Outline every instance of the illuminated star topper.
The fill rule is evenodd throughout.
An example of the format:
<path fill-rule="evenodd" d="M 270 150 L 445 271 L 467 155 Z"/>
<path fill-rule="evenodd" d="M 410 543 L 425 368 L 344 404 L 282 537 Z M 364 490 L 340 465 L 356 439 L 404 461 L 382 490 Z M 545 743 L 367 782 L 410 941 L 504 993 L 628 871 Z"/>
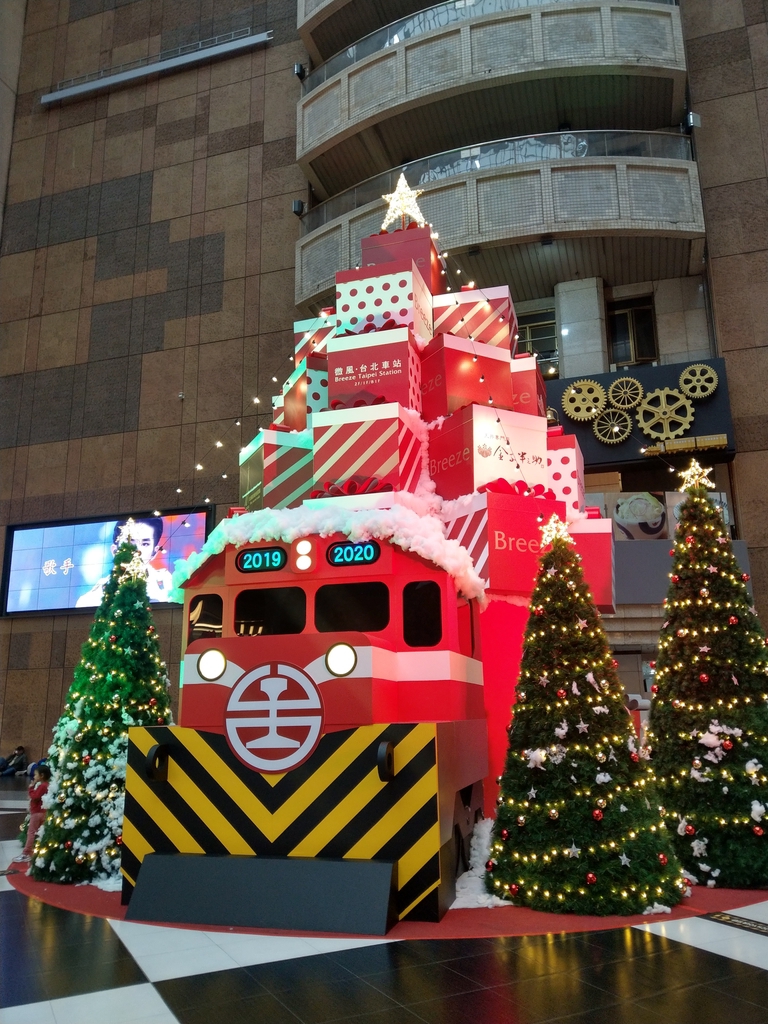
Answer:
<path fill-rule="evenodd" d="M 136 524 L 130 516 L 120 529 L 116 543 L 118 547 L 125 543 L 133 542 L 132 531 Z"/>
<path fill-rule="evenodd" d="M 542 540 L 541 541 L 543 547 L 549 545 L 556 539 L 560 539 L 572 544 L 575 543 L 570 534 L 565 523 L 554 513 L 549 521 L 541 527 Z"/>
<path fill-rule="evenodd" d="M 710 468 L 704 468 L 694 459 L 687 470 L 680 471 L 678 475 L 682 476 L 682 488 L 687 491 L 697 488 L 714 489 L 715 485 L 707 476 L 713 470 Z"/>
<path fill-rule="evenodd" d="M 423 190 L 413 190 L 408 184 L 403 173 L 401 173 L 395 191 L 382 197 L 389 205 L 387 214 L 382 224 L 381 231 L 386 230 L 389 225 L 396 222 L 401 217 L 401 225 L 404 229 L 406 215 L 420 226 L 424 227 L 426 222 L 420 210 L 416 200 Z"/>

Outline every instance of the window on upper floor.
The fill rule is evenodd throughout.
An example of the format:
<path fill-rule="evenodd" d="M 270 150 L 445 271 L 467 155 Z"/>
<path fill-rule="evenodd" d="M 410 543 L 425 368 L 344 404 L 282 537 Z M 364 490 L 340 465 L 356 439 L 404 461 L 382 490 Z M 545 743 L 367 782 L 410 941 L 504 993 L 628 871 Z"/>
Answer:
<path fill-rule="evenodd" d="M 656 361 L 658 357 L 658 349 L 652 296 L 637 299 L 620 301 L 607 304 L 607 328 L 610 358 L 610 363 L 619 366 Z"/>
<path fill-rule="evenodd" d="M 547 379 L 556 379 L 559 374 L 559 357 L 555 313 L 554 308 L 523 314 L 518 317 L 518 336 L 517 351 L 538 355 L 541 372 Z"/>

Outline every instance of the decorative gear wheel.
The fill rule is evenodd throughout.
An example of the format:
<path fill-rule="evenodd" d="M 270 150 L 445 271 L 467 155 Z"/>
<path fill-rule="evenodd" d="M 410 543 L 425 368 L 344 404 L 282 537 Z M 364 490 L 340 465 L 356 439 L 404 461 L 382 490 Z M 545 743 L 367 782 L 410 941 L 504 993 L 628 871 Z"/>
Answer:
<path fill-rule="evenodd" d="M 571 384 L 563 395 L 562 404 L 565 413 L 571 418 L 577 421 L 588 421 L 594 419 L 605 408 L 607 401 L 605 389 L 598 383 L 589 379 L 582 379 Z"/>
<path fill-rule="evenodd" d="M 684 394 L 690 398 L 696 400 L 707 398 L 714 393 L 718 384 L 718 376 L 715 370 L 706 364 L 691 364 L 680 374 L 679 385 Z"/>
<path fill-rule="evenodd" d="M 611 404 L 619 409 L 627 410 L 635 408 L 640 402 L 644 395 L 644 389 L 641 383 L 632 377 L 620 377 L 613 381 L 608 390 L 608 398 Z"/>
<path fill-rule="evenodd" d="M 669 388 L 660 388 L 649 393 L 640 404 L 636 412 L 638 424 L 646 435 L 660 441 L 670 440 L 683 435 L 693 422 L 694 412 L 691 402 L 677 390 Z"/>
<path fill-rule="evenodd" d="M 631 435 L 632 427 L 632 421 L 630 415 L 622 409 L 614 409 L 608 408 L 599 414 L 593 422 L 593 431 L 598 440 L 606 444 L 617 444 L 623 442 Z"/>

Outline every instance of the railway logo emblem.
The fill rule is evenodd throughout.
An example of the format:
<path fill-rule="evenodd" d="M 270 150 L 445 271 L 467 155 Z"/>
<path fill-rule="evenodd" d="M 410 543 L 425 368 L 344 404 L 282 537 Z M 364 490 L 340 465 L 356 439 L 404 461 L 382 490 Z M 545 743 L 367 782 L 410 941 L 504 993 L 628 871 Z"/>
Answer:
<path fill-rule="evenodd" d="M 319 691 L 309 675 L 296 666 L 273 662 L 259 666 L 246 673 L 232 691 L 226 710 L 225 720 L 228 743 L 238 759 L 251 768 L 266 773 L 280 773 L 291 770 L 305 761 L 313 752 L 321 735 L 323 722 L 323 707 Z"/>

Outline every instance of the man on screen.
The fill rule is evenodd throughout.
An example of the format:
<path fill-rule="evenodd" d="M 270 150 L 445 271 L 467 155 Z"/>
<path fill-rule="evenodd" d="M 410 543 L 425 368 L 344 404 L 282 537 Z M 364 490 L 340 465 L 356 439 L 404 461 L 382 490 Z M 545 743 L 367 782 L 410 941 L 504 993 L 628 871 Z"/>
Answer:
<path fill-rule="evenodd" d="M 119 521 L 114 528 L 111 549 L 113 556 L 117 551 L 121 536 L 127 536 L 137 548 L 147 570 L 146 582 L 148 599 L 152 601 L 168 601 L 172 585 L 171 573 L 165 568 L 156 568 L 151 565 L 151 561 L 159 551 L 163 528 L 163 522 L 160 517 L 149 519 Z M 101 603 L 104 587 L 110 576 L 105 576 L 77 600 L 76 607 L 96 607 Z"/>

